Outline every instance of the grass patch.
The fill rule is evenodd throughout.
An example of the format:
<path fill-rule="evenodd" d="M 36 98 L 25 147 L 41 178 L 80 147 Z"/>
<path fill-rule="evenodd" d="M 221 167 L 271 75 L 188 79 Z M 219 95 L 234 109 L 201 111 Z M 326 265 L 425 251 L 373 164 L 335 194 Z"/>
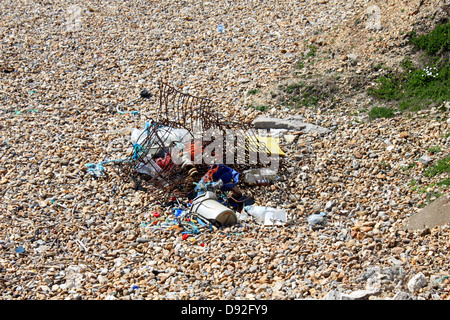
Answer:
<path fill-rule="evenodd" d="M 299 107 L 303 106 L 308 107 L 317 107 L 319 103 L 325 101 L 326 99 L 330 100 L 331 104 L 335 104 L 335 100 L 333 95 L 337 88 L 335 84 L 324 81 L 320 83 L 307 84 L 301 80 L 300 82 L 294 83 L 287 85 L 280 85 L 279 88 L 284 94 L 284 99 L 281 104 L 291 108 Z"/>
<path fill-rule="evenodd" d="M 450 156 L 449 156 L 440 160 L 434 165 L 430 167 L 425 169 L 424 174 L 427 177 L 433 177 L 437 175 L 441 174 L 445 172 L 450 174 Z"/>
<path fill-rule="evenodd" d="M 372 108 L 369 112 L 369 117 L 372 118 L 390 118 L 394 117 L 395 113 L 395 112 L 392 108 L 384 107 L 372 107 Z"/>
<path fill-rule="evenodd" d="M 368 93 L 372 96 L 378 99 L 396 102 L 398 109 L 402 111 L 406 110 L 415 111 L 427 108 L 431 105 L 438 105 L 450 100 L 450 65 L 448 62 L 450 47 L 450 38 L 449 33 L 450 27 L 450 23 L 446 23 L 438 26 L 426 35 L 418 36 L 414 34 L 410 34 L 410 42 L 416 50 L 423 50 L 422 58 L 423 66 L 419 67 L 414 65 L 413 61 L 409 57 L 405 57 L 401 64 L 403 71 L 398 73 L 390 72 L 386 75 L 381 77 L 376 80 L 377 86 L 369 89 Z"/>
<path fill-rule="evenodd" d="M 300 90 L 304 85 L 304 82 L 298 82 L 300 83 L 296 83 L 292 84 L 282 87 L 282 91 L 288 94 L 296 93 L 298 94 Z"/>
<path fill-rule="evenodd" d="M 417 183 L 415 179 L 411 179 L 411 180 L 408 184 L 408 185 L 412 191 L 416 191 L 418 187 Z"/>
<path fill-rule="evenodd" d="M 437 185 L 441 187 L 445 186 L 449 187 L 447 186 L 450 186 L 450 178 L 446 178 L 437 183 Z"/>
<path fill-rule="evenodd" d="M 251 104 L 247 106 L 249 107 L 247 108 L 255 108 L 253 109 L 261 111 L 263 112 L 268 110 L 270 108 L 267 106 L 256 106 Z"/>
<path fill-rule="evenodd" d="M 298 69 L 303 69 L 304 67 L 304 62 L 302 61 L 300 61 L 294 66 Z"/>
<path fill-rule="evenodd" d="M 433 146 L 428 148 L 428 152 L 433 153 L 431 154 L 437 153 L 442 151 L 440 146 Z"/>
<path fill-rule="evenodd" d="M 317 47 L 313 45 L 309 45 L 308 48 L 310 49 L 306 55 L 306 57 L 315 57 L 317 53 Z"/>
<path fill-rule="evenodd" d="M 414 31 L 410 35 L 410 42 L 415 45 L 416 48 L 423 50 L 430 55 L 434 55 L 444 50 L 450 50 L 450 22 L 445 24 L 437 25 L 435 29 L 430 32 L 426 35 L 418 36 Z"/>
<path fill-rule="evenodd" d="M 442 193 L 434 191 L 429 191 L 431 192 L 426 192 L 426 203 L 423 203 L 426 205 L 437 199 L 442 196 Z"/>
<path fill-rule="evenodd" d="M 253 90 L 249 90 L 247 94 L 250 95 L 254 95 L 260 92 L 262 90 L 258 89 L 251 89 Z"/>

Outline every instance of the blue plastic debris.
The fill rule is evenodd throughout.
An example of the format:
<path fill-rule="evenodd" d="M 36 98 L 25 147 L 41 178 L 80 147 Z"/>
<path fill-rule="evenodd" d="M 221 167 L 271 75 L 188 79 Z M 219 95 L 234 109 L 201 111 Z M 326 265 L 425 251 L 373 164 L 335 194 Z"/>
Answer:
<path fill-rule="evenodd" d="M 321 212 L 320 214 L 312 214 L 309 216 L 308 216 L 307 220 L 309 224 L 312 228 L 319 228 L 324 226 L 325 222 L 325 218 L 326 214 L 325 212 Z"/>
<path fill-rule="evenodd" d="M 22 246 L 18 246 L 20 247 L 16 248 L 15 252 L 18 253 L 24 253 L 25 251 L 25 250 Z"/>
<path fill-rule="evenodd" d="M 99 177 L 103 175 L 105 170 L 102 164 L 102 163 L 95 164 L 93 163 L 88 163 L 87 165 L 86 163 L 87 171 L 88 172 L 97 177 Z"/>

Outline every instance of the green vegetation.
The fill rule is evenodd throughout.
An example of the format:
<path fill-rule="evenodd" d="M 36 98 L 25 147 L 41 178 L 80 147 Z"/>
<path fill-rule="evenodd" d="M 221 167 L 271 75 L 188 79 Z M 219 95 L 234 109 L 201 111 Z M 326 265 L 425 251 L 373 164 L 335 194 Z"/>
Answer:
<path fill-rule="evenodd" d="M 406 57 L 401 64 L 403 72 L 398 73 L 388 72 L 388 74 L 377 79 L 377 86 L 368 90 L 369 94 L 381 100 L 391 101 L 396 103 L 399 110 L 404 111 L 406 110 L 415 111 L 427 108 L 431 105 L 439 105 L 446 101 L 450 101 L 450 65 L 448 61 L 450 49 L 450 23 L 446 23 L 438 26 L 428 34 L 419 36 L 413 33 L 410 34 L 410 43 L 414 46 L 415 50 L 422 50 L 422 62 L 417 62 L 417 67 L 409 57 Z"/>
<path fill-rule="evenodd" d="M 369 115 L 370 118 L 390 118 L 394 116 L 395 115 L 395 111 L 391 108 L 385 107 L 377 107 L 375 106 L 370 110 Z"/>
<path fill-rule="evenodd" d="M 450 185 L 450 178 L 446 178 L 437 183 L 437 185 L 441 187 L 445 186 L 449 187 Z"/>
<path fill-rule="evenodd" d="M 441 146 L 432 146 L 434 147 L 429 147 L 428 149 L 428 153 L 429 152 L 434 154 L 435 153 L 441 152 L 442 151 L 440 147 Z"/>
<path fill-rule="evenodd" d="M 309 50 L 305 55 L 302 51 L 301 56 L 301 60 L 299 61 L 295 64 L 295 68 L 299 70 L 303 69 L 305 66 L 305 62 L 303 61 L 309 58 L 316 57 L 317 53 L 317 47 L 313 45 L 309 45 L 306 47 L 310 49 Z M 310 61 L 311 64 L 314 64 L 314 61 Z"/>
<path fill-rule="evenodd" d="M 281 87 L 283 92 L 290 94 L 300 91 L 300 90 L 304 85 L 306 83 L 302 82 L 298 82 L 300 83 L 289 84 L 291 85 L 283 86 Z"/>
<path fill-rule="evenodd" d="M 267 106 L 255 106 L 251 104 L 247 106 L 249 107 L 247 108 L 255 108 L 253 109 L 261 111 L 263 112 L 268 110 L 270 108 Z"/>
<path fill-rule="evenodd" d="M 379 165 L 380 168 L 385 170 L 385 169 L 389 168 L 389 165 L 384 161 L 382 161 Z"/>
<path fill-rule="evenodd" d="M 423 173 L 425 177 L 432 178 L 437 177 L 442 174 L 445 176 L 436 183 L 434 182 L 430 184 L 420 186 L 418 182 L 413 178 L 412 178 L 408 184 L 411 190 L 420 194 L 425 194 L 426 201 L 419 207 L 423 207 L 443 194 L 445 189 L 446 191 L 450 185 L 450 179 L 448 174 L 450 173 L 450 155 L 438 161 L 435 165 L 426 168 Z M 434 150 L 440 150 L 440 146 L 428 148 Z M 406 166 L 401 169 L 407 172 Z"/>
<path fill-rule="evenodd" d="M 382 69 L 383 69 L 383 67 L 382 63 L 378 63 L 372 66 L 372 67 L 374 71 L 378 71 Z"/>
<path fill-rule="evenodd" d="M 425 207 L 425 206 L 441 196 L 442 196 L 442 193 L 434 191 L 429 191 L 431 192 L 426 192 L 426 202 L 422 204 L 423 205 L 418 207 Z"/>
<path fill-rule="evenodd" d="M 408 183 L 408 187 L 409 185 L 412 191 L 416 191 L 418 187 L 417 183 L 415 179 L 410 179 L 412 180 Z"/>
<path fill-rule="evenodd" d="M 309 107 L 316 107 L 319 102 L 330 96 L 328 93 L 323 91 L 320 87 L 312 85 L 306 85 L 305 82 L 300 82 L 287 85 L 281 85 L 280 87 L 281 91 L 287 95 L 286 100 L 281 104 L 291 107 L 298 107 L 302 106 Z"/>
<path fill-rule="evenodd" d="M 443 50 L 450 51 L 450 23 L 449 23 L 439 25 L 427 35 L 417 36 L 415 32 L 413 32 L 409 35 L 411 36 L 410 41 L 413 44 L 418 48 L 425 51 L 429 55 L 434 55 L 438 53 Z"/>
<path fill-rule="evenodd" d="M 258 89 L 251 89 L 253 90 L 249 90 L 247 94 L 250 95 L 254 95 L 260 92 L 262 90 Z"/>
<path fill-rule="evenodd" d="M 401 63 L 401 67 L 402 67 L 404 71 L 413 71 L 414 69 L 414 65 L 410 57 L 408 56 L 406 57 L 405 57 Z"/>
<path fill-rule="evenodd" d="M 317 47 L 313 45 L 309 45 L 308 48 L 310 49 L 306 55 L 306 57 L 312 57 L 316 56 L 317 52 Z"/>
<path fill-rule="evenodd" d="M 427 177 L 433 177 L 442 173 L 447 172 L 445 173 L 450 173 L 450 156 L 448 156 L 438 161 L 434 166 L 426 168 L 423 174 Z"/>
<path fill-rule="evenodd" d="M 303 69 L 304 67 L 304 62 L 303 61 L 299 61 L 296 65 L 296 68 L 299 69 Z"/>

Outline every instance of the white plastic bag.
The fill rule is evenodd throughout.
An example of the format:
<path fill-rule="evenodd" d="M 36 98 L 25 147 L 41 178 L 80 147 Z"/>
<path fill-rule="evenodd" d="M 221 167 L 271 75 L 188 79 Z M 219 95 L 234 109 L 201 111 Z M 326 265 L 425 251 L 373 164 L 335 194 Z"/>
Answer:
<path fill-rule="evenodd" d="M 285 225 L 287 221 L 287 214 L 285 210 L 268 207 L 261 206 L 257 206 L 251 205 L 253 206 L 245 206 L 244 211 L 251 216 L 255 218 L 256 222 L 267 226 L 272 225 Z"/>

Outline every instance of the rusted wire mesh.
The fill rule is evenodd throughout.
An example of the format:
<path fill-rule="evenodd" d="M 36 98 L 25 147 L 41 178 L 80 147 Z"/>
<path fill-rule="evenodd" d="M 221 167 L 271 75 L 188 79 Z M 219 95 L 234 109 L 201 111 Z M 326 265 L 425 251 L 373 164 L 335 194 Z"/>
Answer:
<path fill-rule="evenodd" d="M 150 120 L 145 128 L 133 144 L 133 150 L 129 161 L 121 171 L 122 177 L 127 177 L 134 180 L 136 186 L 153 187 L 165 190 L 166 195 L 186 194 L 192 191 L 199 180 L 206 172 L 211 163 L 206 163 L 201 156 L 199 162 L 196 156 L 203 151 L 212 142 L 197 138 L 204 138 L 207 132 L 210 136 L 213 131 L 215 137 L 226 137 L 232 133 L 234 148 L 247 148 L 243 158 L 238 158 L 238 153 L 234 152 L 230 167 L 237 171 L 241 171 L 257 163 L 250 163 L 249 155 L 253 152 L 255 154 L 267 148 L 263 143 L 258 144 L 248 143 L 256 140 L 257 132 L 251 124 L 233 122 L 223 118 L 217 111 L 217 105 L 211 100 L 184 93 L 159 80 L 159 91 L 157 97 L 159 106 L 155 118 Z M 183 145 L 184 156 L 188 155 L 188 159 L 184 158 L 181 163 L 176 164 L 172 161 L 176 151 L 181 156 L 181 150 L 175 147 Z M 183 134 L 176 139 L 171 138 L 172 133 L 177 130 Z M 211 157 L 223 161 L 224 155 L 212 153 Z"/>

